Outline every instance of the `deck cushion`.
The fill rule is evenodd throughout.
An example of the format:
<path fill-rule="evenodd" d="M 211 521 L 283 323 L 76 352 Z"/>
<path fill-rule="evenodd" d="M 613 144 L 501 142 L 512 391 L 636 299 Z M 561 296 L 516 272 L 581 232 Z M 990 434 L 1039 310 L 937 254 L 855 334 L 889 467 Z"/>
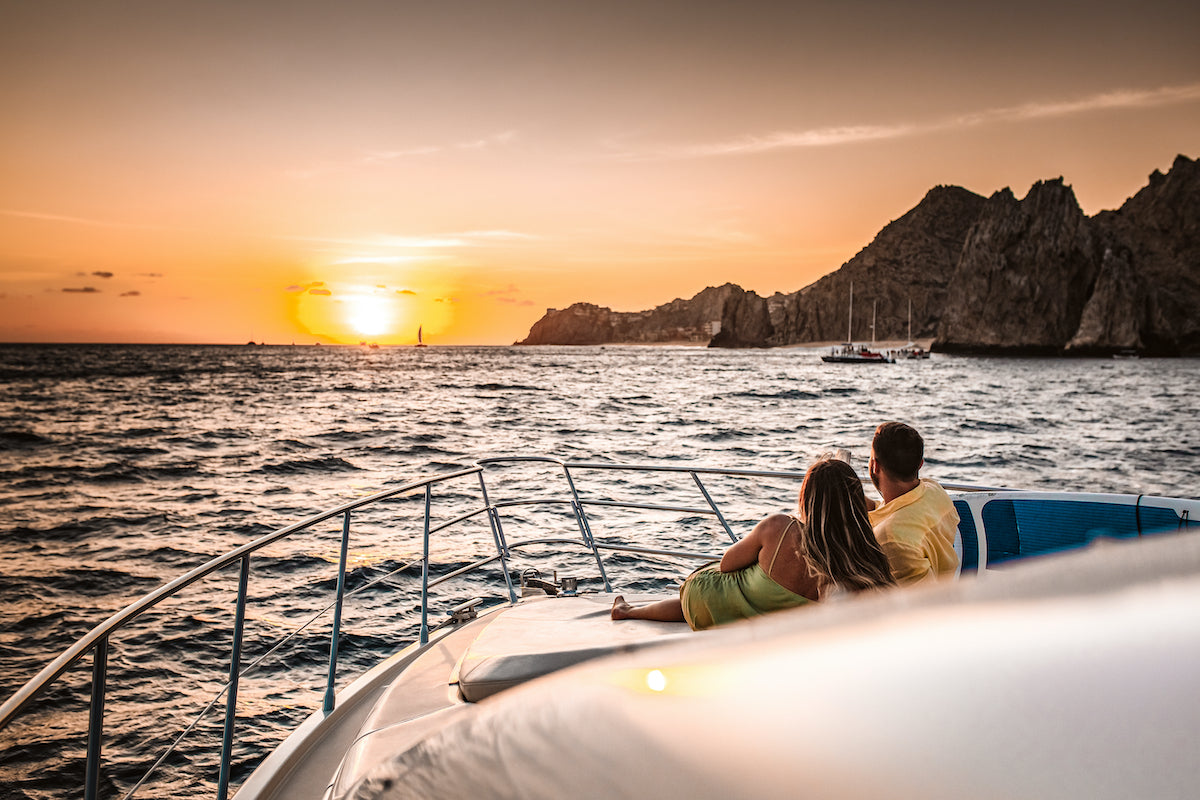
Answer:
<path fill-rule="evenodd" d="M 693 635 L 685 624 L 632 620 L 612 621 L 610 615 L 613 594 L 586 594 L 573 597 L 548 597 L 528 598 L 512 608 L 499 612 L 465 651 L 451 678 L 464 699 L 474 702 L 529 680 L 599 656 L 632 651 L 673 638 Z M 637 603 L 663 598 L 628 596 L 629 601 Z"/>

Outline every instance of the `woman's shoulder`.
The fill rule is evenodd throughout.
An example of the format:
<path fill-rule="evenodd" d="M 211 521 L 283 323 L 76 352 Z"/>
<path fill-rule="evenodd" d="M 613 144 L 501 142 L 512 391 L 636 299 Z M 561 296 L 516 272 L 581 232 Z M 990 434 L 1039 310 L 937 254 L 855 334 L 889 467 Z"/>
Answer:
<path fill-rule="evenodd" d="M 790 514 L 784 513 L 773 513 L 762 519 L 758 524 L 757 528 L 760 535 L 774 538 L 780 536 L 789 528 L 800 524 L 799 519 Z"/>
<path fill-rule="evenodd" d="M 763 522 L 773 527 L 785 528 L 792 525 L 799 525 L 800 522 L 797 516 L 787 513 L 780 512 L 778 513 L 773 513 L 764 518 Z"/>

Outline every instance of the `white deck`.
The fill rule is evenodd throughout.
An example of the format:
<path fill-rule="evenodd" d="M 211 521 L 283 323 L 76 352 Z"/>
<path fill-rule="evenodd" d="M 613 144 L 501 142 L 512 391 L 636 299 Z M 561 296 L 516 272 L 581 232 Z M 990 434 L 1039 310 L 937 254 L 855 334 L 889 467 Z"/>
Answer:
<path fill-rule="evenodd" d="M 458 683 L 465 678 L 469 696 L 475 701 L 531 679 L 599 656 L 631 652 L 648 645 L 692 635 L 685 624 L 628 620 L 615 623 L 609 617 L 613 594 L 585 594 L 574 597 L 535 597 L 522 600 L 516 607 L 501 607 L 434 640 L 421 652 L 411 647 L 376 668 L 339 694 L 337 706 L 332 715 L 315 714 L 254 772 L 237 793 L 238 798 L 311 800 L 342 794 L 376 766 L 442 728 L 469 706 Z M 633 603 L 654 600 L 662 596 L 626 595 Z"/>

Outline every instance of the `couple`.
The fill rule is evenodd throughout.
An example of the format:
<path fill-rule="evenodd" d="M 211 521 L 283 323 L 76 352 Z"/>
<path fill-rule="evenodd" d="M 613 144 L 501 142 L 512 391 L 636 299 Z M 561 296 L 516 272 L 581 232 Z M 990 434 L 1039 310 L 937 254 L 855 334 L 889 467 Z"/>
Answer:
<path fill-rule="evenodd" d="M 952 546 L 959 518 L 950 499 L 935 482 L 918 478 L 923 461 L 923 441 L 917 430 L 896 421 L 878 426 L 872 444 L 868 473 L 884 501 L 880 506 L 865 496 L 859 478 L 847 462 L 830 459 L 817 461 L 807 472 L 799 492 L 799 518 L 776 513 L 760 521 L 751 533 L 728 549 L 718 565 L 705 566 L 686 578 L 678 597 L 639 607 L 630 606 L 620 595 L 614 601 L 611 618 L 687 622 L 696 631 L 771 611 L 824 600 L 838 594 L 910 584 L 953 574 L 959 562 Z"/>

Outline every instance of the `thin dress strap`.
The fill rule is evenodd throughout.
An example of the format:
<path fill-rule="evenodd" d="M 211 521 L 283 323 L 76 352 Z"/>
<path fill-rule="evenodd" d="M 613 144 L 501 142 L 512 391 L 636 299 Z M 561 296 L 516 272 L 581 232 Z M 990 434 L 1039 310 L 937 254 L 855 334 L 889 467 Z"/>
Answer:
<path fill-rule="evenodd" d="M 768 566 L 767 574 L 770 578 L 775 561 L 777 557 L 783 541 L 786 537 L 793 524 L 798 524 L 798 520 L 794 517 L 789 516 L 789 522 L 781 535 L 771 560 Z"/>

